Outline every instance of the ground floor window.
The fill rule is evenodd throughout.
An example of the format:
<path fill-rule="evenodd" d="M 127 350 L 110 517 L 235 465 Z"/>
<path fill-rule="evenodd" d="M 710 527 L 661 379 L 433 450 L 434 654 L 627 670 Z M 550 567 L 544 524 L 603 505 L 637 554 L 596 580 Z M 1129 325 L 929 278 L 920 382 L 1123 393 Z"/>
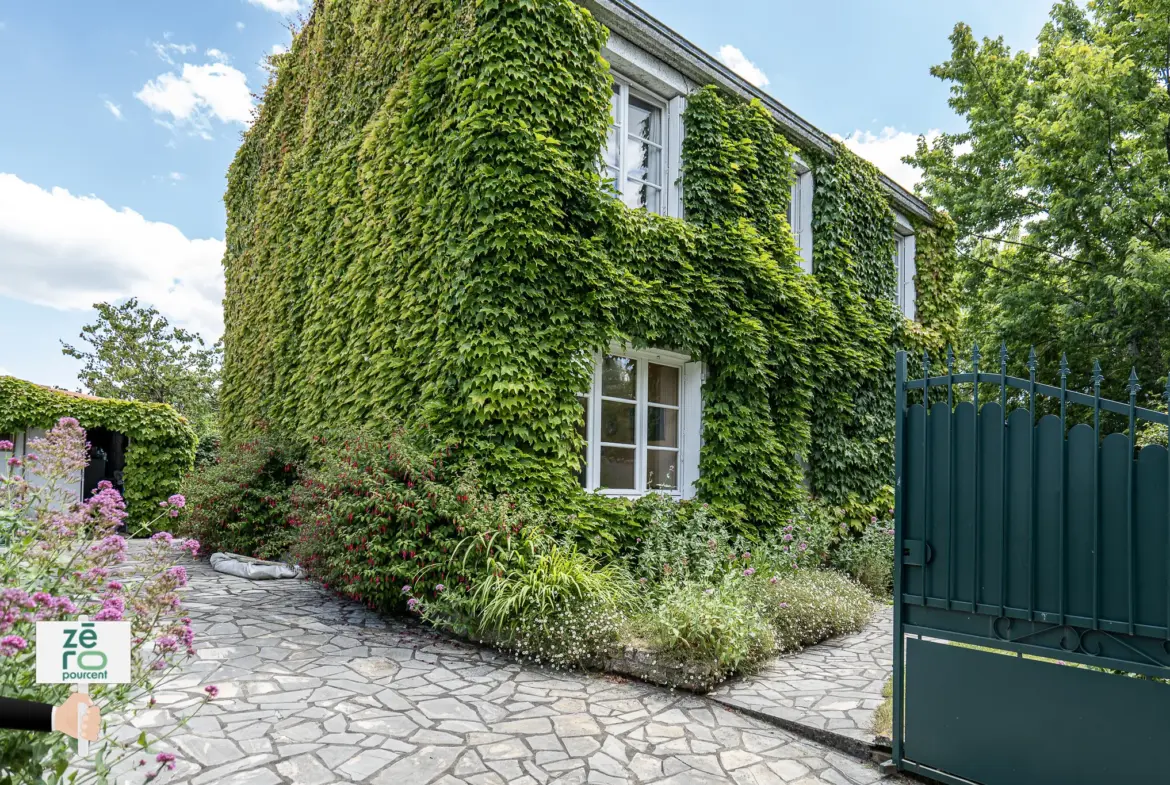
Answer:
<path fill-rule="evenodd" d="M 701 366 L 684 355 L 663 351 L 635 351 L 616 349 L 595 358 L 592 388 L 579 396 L 582 407 L 580 433 L 586 445 L 579 480 L 584 488 L 614 495 L 641 495 L 648 492 L 661 492 L 685 498 L 691 496 L 697 475 L 701 422 Z"/>

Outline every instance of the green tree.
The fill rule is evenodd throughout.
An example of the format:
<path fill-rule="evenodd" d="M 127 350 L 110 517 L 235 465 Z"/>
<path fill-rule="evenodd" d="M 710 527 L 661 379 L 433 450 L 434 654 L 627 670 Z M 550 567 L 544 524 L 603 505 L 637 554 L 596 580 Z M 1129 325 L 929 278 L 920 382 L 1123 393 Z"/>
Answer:
<path fill-rule="evenodd" d="M 168 403 L 189 421 L 202 442 L 217 433 L 218 394 L 222 349 L 219 341 L 209 348 L 197 333 L 174 327 L 153 307 L 139 307 L 137 299 L 132 298 L 120 305 L 97 303 L 98 321 L 83 327 L 79 337 L 90 346 L 80 349 L 61 341 L 63 354 L 84 361 L 84 366 L 77 376 L 89 393 L 97 396 L 127 400 Z"/>
<path fill-rule="evenodd" d="M 951 85 L 950 106 L 968 122 L 965 133 L 944 134 L 931 144 L 920 138 L 916 154 L 905 159 L 924 171 L 920 192 L 954 218 L 959 231 L 965 338 L 995 347 L 1006 339 L 1014 371 L 1019 371 L 1034 343 L 1044 376 L 1053 377 L 1064 350 L 1074 371 L 1069 384 L 1087 388 L 1094 358 L 1104 366 L 1105 395 L 1124 398 L 1131 365 L 1137 368 L 1146 402 L 1152 403 L 1163 394 L 1170 357 L 1170 0 L 1091 0 L 1085 10 L 1071 0 L 1055 4 L 1033 52 L 1012 52 L 1000 38 L 976 41 L 969 26 L 959 23 L 951 36 L 952 57 L 931 72 Z"/>

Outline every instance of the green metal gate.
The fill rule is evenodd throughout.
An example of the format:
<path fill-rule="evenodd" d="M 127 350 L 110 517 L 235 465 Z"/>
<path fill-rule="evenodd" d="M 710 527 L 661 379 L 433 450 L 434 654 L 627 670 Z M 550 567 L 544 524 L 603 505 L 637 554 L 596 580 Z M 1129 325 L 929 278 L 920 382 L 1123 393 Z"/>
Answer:
<path fill-rule="evenodd" d="M 907 354 L 897 355 L 895 635 L 893 766 L 948 783 L 991 785 L 1103 785 L 1107 783 L 1170 783 L 1165 749 L 1170 740 L 1170 685 L 1159 680 L 1170 679 L 1170 457 L 1162 445 L 1135 449 L 1132 437 L 1142 422 L 1167 424 L 1167 414 L 1137 407 L 1138 379 L 1131 374 L 1128 404 L 1102 399 L 1100 367 L 1095 365 L 1091 394 L 1068 389 L 1068 362 L 1062 362 L 1059 387 L 1037 383 L 1035 354 L 1030 355 L 1028 379 L 1007 376 L 1007 349 L 1001 350 L 999 373 L 980 372 L 977 346 L 968 372 L 956 373 L 953 353 L 948 353 L 945 375 L 932 376 L 928 355 L 917 378 L 907 379 Z"/>

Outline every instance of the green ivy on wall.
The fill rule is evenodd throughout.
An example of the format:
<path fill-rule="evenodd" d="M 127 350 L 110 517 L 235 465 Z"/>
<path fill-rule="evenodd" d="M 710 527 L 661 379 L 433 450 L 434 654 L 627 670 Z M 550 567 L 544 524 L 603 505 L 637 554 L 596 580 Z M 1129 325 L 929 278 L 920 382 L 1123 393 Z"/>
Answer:
<path fill-rule="evenodd" d="M 872 168 L 843 148 L 816 161 L 816 276 L 803 274 L 786 219 L 794 150 L 765 109 L 703 88 L 688 97 L 682 176 L 686 221 L 629 210 L 604 191 L 596 163 L 607 134 L 612 79 L 600 55 L 607 31 L 572 0 L 319 0 L 289 53 L 279 56 L 262 107 L 228 174 L 223 412 L 228 438 L 244 436 L 259 422 L 303 437 L 384 415 L 425 424 L 440 436 L 462 441 L 490 488 L 528 491 L 558 502 L 579 497 L 575 476 L 581 450 L 577 393 L 590 385 L 589 357 L 614 342 L 679 350 L 707 364 L 699 493 L 747 523 L 773 522 L 805 494 L 801 460 L 811 463 L 813 487 L 831 495 L 887 483 L 892 401 L 883 403 L 898 317 L 893 306 L 893 215 Z"/>
<path fill-rule="evenodd" d="M 84 429 L 101 428 L 121 433 L 129 438 L 124 475 L 124 495 L 132 522 L 150 520 L 157 512 L 157 503 L 178 491 L 181 478 L 193 466 L 196 441 L 195 433 L 185 420 L 168 405 L 81 396 L 44 387 L 11 377 L 0 376 L 0 433 L 21 431 L 31 428 L 49 428 L 63 417 L 74 417 Z"/>

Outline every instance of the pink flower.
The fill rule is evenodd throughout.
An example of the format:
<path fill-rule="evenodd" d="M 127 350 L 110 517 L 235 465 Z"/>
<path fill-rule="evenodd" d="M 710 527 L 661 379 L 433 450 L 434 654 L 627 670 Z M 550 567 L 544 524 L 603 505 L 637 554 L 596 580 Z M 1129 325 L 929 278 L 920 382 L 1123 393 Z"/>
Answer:
<path fill-rule="evenodd" d="M 749 577 L 755 574 L 755 569 L 750 567 L 744 570 L 742 574 L 746 577 Z"/>
<path fill-rule="evenodd" d="M 156 762 L 162 764 L 166 764 L 166 768 L 170 770 L 175 770 L 175 762 L 176 756 L 172 753 L 163 752 L 156 755 Z"/>
<path fill-rule="evenodd" d="M 22 651 L 28 646 L 27 642 L 23 637 L 16 635 L 10 635 L 0 638 L 0 656 L 6 657 L 15 655 L 17 652 Z"/>
<path fill-rule="evenodd" d="M 778 577 L 774 575 L 769 579 L 769 583 L 773 585 L 777 584 L 779 580 L 779 578 Z"/>
<path fill-rule="evenodd" d="M 0 451 L 14 451 L 14 445 L 12 441 L 6 440 L 0 440 Z"/>
<path fill-rule="evenodd" d="M 421 602 L 416 598 L 412 597 L 407 601 L 408 608 L 413 612 Z"/>
<path fill-rule="evenodd" d="M 783 609 L 787 609 L 789 606 L 789 604 L 785 602 L 781 602 L 780 604 L 779 602 L 779 608 Z"/>
<path fill-rule="evenodd" d="M 402 589 L 402 593 L 408 593 L 412 590 L 412 586 L 408 584 L 409 585 L 404 585 Z"/>
<path fill-rule="evenodd" d="M 216 685 L 209 685 L 204 688 L 205 693 L 207 693 L 209 699 L 213 699 L 218 696 L 219 690 Z"/>
<path fill-rule="evenodd" d="M 118 581 L 110 581 L 107 585 L 108 589 L 112 591 L 119 591 L 123 589 L 123 584 Z"/>
<path fill-rule="evenodd" d="M 442 584 L 436 584 L 435 589 L 436 593 L 440 593 L 444 591 L 445 591 L 445 586 Z"/>
<path fill-rule="evenodd" d="M 181 508 L 185 507 L 185 497 L 181 494 L 175 494 L 170 496 L 167 501 L 170 506 L 177 508 Z"/>
<path fill-rule="evenodd" d="M 875 516 L 871 516 L 871 523 L 877 524 L 878 518 Z"/>
<path fill-rule="evenodd" d="M 169 568 L 165 571 L 165 576 L 173 580 L 181 587 L 187 585 L 188 577 L 185 567 L 181 565 L 177 565 Z"/>
<path fill-rule="evenodd" d="M 198 556 L 201 545 L 199 541 L 195 539 L 188 539 L 183 542 L 182 549 L 186 550 L 192 557 Z"/>
<path fill-rule="evenodd" d="M 784 542 L 789 542 L 793 540 L 793 536 L 791 533 L 787 533 L 783 535 L 782 540 Z"/>
<path fill-rule="evenodd" d="M 170 544 L 174 538 L 169 532 L 162 531 L 152 535 L 150 539 L 157 542 L 164 542 Z"/>
<path fill-rule="evenodd" d="M 72 417 L 62 417 L 57 421 L 57 426 L 63 428 L 75 428 L 79 427 L 79 421 Z"/>
<path fill-rule="evenodd" d="M 800 551 L 804 551 L 808 549 L 808 544 L 804 542 L 801 542 L 798 547 Z"/>
<path fill-rule="evenodd" d="M 12 457 L 7 460 L 7 466 L 15 468 L 21 467 L 22 463 L 20 459 L 15 457 Z"/>

